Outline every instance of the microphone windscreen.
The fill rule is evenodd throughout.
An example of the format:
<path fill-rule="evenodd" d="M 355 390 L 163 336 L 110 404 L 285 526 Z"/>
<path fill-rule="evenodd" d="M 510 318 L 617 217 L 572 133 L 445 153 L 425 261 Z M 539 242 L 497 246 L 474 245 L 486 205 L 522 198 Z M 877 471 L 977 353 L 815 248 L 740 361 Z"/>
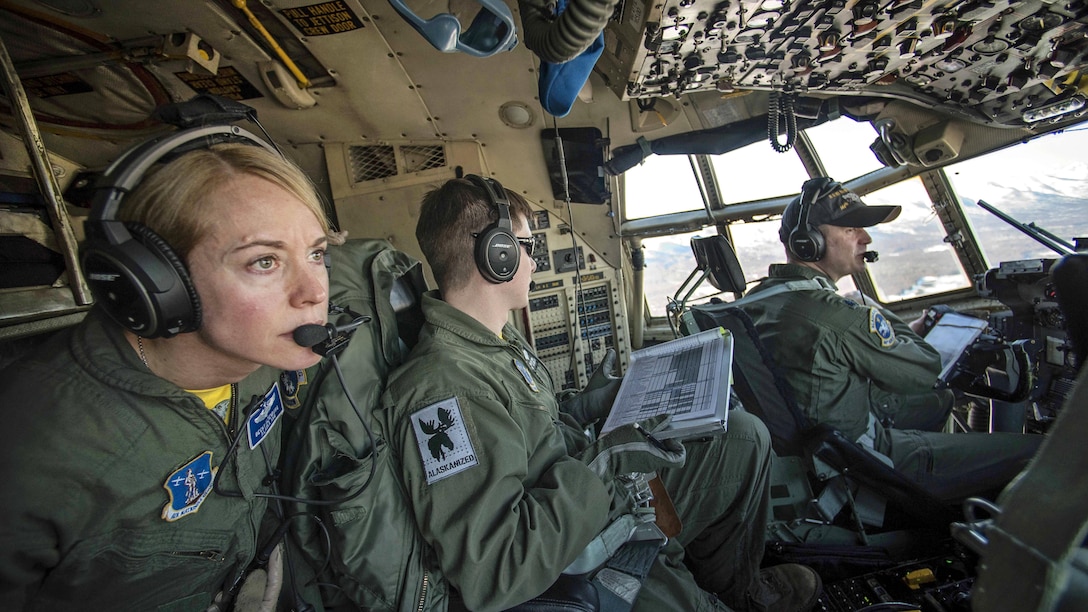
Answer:
<path fill-rule="evenodd" d="M 312 347 L 331 338 L 328 330 L 325 326 L 314 324 L 307 324 L 296 328 L 293 333 L 293 339 L 299 345 L 305 347 Z"/>
<path fill-rule="evenodd" d="M 865 261 L 870 263 L 878 261 L 879 257 L 878 252 L 874 251 L 867 251 L 863 253 L 863 258 Z"/>

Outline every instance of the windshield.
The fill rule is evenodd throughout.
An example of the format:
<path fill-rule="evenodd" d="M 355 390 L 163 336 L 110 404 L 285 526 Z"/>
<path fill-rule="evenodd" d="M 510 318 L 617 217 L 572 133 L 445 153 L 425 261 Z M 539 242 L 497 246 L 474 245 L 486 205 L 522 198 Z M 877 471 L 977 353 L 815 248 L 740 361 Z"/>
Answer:
<path fill-rule="evenodd" d="M 1069 243 L 1088 234 L 1088 161 L 1070 153 L 1088 149 L 1088 129 L 1079 129 L 1046 136 L 944 168 L 989 267 L 1009 260 L 1058 257 L 1056 253 L 976 205 L 979 198 L 1027 224 L 1032 222 Z M 868 204 L 899 204 L 905 209 L 897 221 L 871 228 L 872 248 L 880 253 L 880 260 L 868 267 L 877 298 L 886 303 L 972 287 L 973 280 L 960 263 L 921 179 L 914 177 L 863 196 Z M 764 142 L 710 158 L 725 206 L 747 201 L 794 194 L 807 176 L 795 152 L 775 153 Z M 652 155 L 642 164 L 625 173 L 625 218 L 638 218 L 704 208 L 689 157 Z M 881 167 L 868 147 L 876 135 L 871 126 L 844 118 L 811 129 L 808 134 L 829 175 L 843 182 Z M 664 316 L 668 302 L 694 267 L 694 258 L 688 245 L 691 231 L 676 235 L 647 238 L 642 240 L 646 257 L 645 296 L 651 316 Z M 765 276 L 769 265 L 786 259 L 778 237 L 779 219 L 773 216 L 731 223 L 728 231 L 749 284 Z M 839 283 L 842 294 L 854 291 L 852 279 L 846 278 Z M 707 285 L 694 293 L 692 302 L 715 292 Z M 706 235 L 718 231 L 709 223 L 695 234 Z"/>

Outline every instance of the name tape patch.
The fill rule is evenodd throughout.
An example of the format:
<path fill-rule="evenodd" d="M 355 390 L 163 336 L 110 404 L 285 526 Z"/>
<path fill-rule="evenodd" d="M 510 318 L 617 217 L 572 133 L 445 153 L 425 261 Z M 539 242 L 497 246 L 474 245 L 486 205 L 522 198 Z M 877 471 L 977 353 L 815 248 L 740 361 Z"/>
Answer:
<path fill-rule="evenodd" d="M 247 439 L 251 450 L 256 448 L 267 436 L 283 413 L 284 408 L 280 393 L 278 384 L 273 384 L 260 403 L 247 420 L 246 425 Z"/>
<path fill-rule="evenodd" d="M 461 409 L 455 396 L 418 410 L 411 416 L 411 420 L 428 485 L 476 466 L 478 461 L 465 425 Z"/>

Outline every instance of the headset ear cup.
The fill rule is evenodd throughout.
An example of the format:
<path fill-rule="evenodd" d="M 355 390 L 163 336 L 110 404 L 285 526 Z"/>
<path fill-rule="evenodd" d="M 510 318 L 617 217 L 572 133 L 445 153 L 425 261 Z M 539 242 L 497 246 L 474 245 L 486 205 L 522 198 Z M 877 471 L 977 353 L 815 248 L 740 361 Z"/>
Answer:
<path fill-rule="evenodd" d="M 809 226 L 805 228 L 798 227 L 794 229 L 789 238 L 789 249 L 801 260 L 807 262 L 816 262 L 823 258 L 825 251 L 825 241 L 821 232 L 816 228 Z"/>
<path fill-rule="evenodd" d="M 496 180 L 469 173 L 464 178 L 483 190 L 490 205 L 498 211 L 498 220 L 488 226 L 477 235 L 474 254 L 476 264 L 482 276 L 490 282 L 498 284 L 511 281 L 517 272 L 520 262 L 520 247 L 513 233 L 510 212 L 510 207 L 504 187 Z"/>
<path fill-rule="evenodd" d="M 166 337 L 198 329 L 201 321 L 201 309 L 200 302 L 184 265 L 164 240 L 148 228 L 138 223 L 124 223 L 129 236 L 117 243 L 89 238 L 83 248 L 81 262 L 96 301 L 111 319 L 126 329 L 144 337 Z"/>
<path fill-rule="evenodd" d="M 169 291 L 156 295 L 153 301 L 159 314 L 158 320 L 162 322 L 161 335 L 170 336 L 199 329 L 202 321 L 202 305 L 185 265 L 165 240 L 148 227 L 138 223 L 131 222 L 125 224 L 135 239 L 145 246 L 150 253 L 158 257 L 168 268 L 178 281 Z"/>
<path fill-rule="evenodd" d="M 512 233 L 499 227 L 498 224 L 492 224 L 477 236 L 475 254 L 476 263 L 482 275 L 489 281 L 497 284 L 511 281 L 514 277 L 520 264 L 520 247 Z"/>
<path fill-rule="evenodd" d="M 802 185 L 802 192 L 799 198 L 799 207 L 797 221 L 790 233 L 788 239 L 788 249 L 799 259 L 806 262 L 816 262 L 823 258 L 826 248 L 825 240 L 821 232 L 809 222 L 811 210 L 823 191 L 835 182 L 828 177 L 816 177 L 808 180 Z"/>

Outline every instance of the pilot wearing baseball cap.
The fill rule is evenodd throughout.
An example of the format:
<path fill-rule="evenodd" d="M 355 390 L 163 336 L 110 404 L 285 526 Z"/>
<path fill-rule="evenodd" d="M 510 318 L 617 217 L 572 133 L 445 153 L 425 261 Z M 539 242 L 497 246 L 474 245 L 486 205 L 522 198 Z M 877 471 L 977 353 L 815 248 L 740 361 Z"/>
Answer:
<path fill-rule="evenodd" d="M 806 180 L 800 196 L 789 204 L 783 214 L 780 236 L 787 250 L 787 263 L 770 265 L 767 276 L 733 304 L 750 317 L 765 348 L 808 421 L 835 428 L 847 438 L 889 459 L 898 472 L 944 502 L 955 503 L 973 495 L 988 495 L 999 490 L 1025 466 L 1039 444 L 1039 437 L 1020 434 L 942 433 L 956 398 L 949 388 L 934 388 L 942 368 L 940 353 L 920 336 L 921 319 L 907 323 L 884 305 L 861 294 L 840 295 L 837 283 L 846 276 L 865 273 L 867 261 L 875 260 L 875 252 L 866 251 L 873 241 L 865 228 L 897 219 L 901 206 L 868 206 L 855 194 L 827 176 Z"/>
<path fill-rule="evenodd" d="M 800 195 L 789 203 L 783 213 L 779 232 L 781 240 L 791 255 L 804 262 L 817 262 L 825 257 L 827 250 L 827 241 L 819 226 L 830 225 L 839 227 L 864 228 L 891 221 L 897 218 L 901 211 L 901 206 L 867 206 L 858 195 L 846 188 L 840 183 L 828 177 L 816 177 L 805 182 Z M 869 234 L 864 233 L 865 245 Z"/>

